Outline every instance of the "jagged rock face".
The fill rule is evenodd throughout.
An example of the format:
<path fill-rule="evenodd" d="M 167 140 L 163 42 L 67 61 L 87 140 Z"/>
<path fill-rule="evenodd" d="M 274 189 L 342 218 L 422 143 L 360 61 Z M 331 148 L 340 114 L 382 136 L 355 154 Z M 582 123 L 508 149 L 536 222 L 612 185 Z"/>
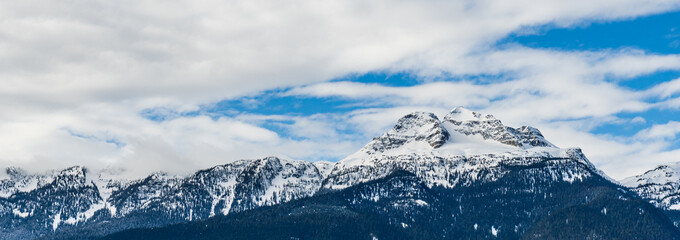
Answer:
<path fill-rule="evenodd" d="M 160 210 L 167 207 L 166 204 L 170 205 L 172 202 L 166 201 L 165 196 L 171 196 L 176 192 L 177 186 L 181 184 L 179 178 L 160 173 L 155 173 L 139 181 L 132 182 L 127 186 L 117 191 L 113 191 L 108 201 L 115 210 L 111 210 L 112 215 L 124 216 L 136 211 L 149 209 Z"/>
<path fill-rule="evenodd" d="M 649 200 L 652 204 L 665 209 L 680 210 L 680 164 L 673 165 L 663 165 L 648 171 L 641 175 L 635 176 L 622 180 L 621 183 L 637 193 L 641 196 Z"/>
<path fill-rule="evenodd" d="M 501 121 L 495 118 L 491 115 L 484 115 L 459 107 L 453 109 L 444 119 L 444 121 L 452 124 L 446 129 L 468 135 L 479 135 L 486 139 L 494 140 L 504 144 L 519 147 L 554 147 L 554 145 L 547 141 L 543 136 L 538 129 L 527 126 L 523 126 L 519 128 L 514 128 L 503 125 Z"/>
<path fill-rule="evenodd" d="M 415 112 L 405 116 L 398 120 L 397 124 L 389 131 L 381 136 L 374 139 L 361 150 L 369 154 L 388 150 L 397 148 L 411 141 L 426 141 L 432 148 L 437 148 L 444 144 L 449 139 L 449 133 L 442 126 L 437 116 L 431 113 Z"/>
<path fill-rule="evenodd" d="M 319 170 L 311 163 L 302 161 L 294 162 L 290 161 L 284 162 L 276 158 L 269 158 L 261 160 L 256 160 L 251 166 L 240 174 L 237 179 L 238 184 L 235 189 L 237 194 L 234 200 L 233 210 L 240 211 L 266 205 L 271 205 L 299 198 L 313 195 L 319 188 L 323 179 Z"/>
<path fill-rule="evenodd" d="M 309 162 L 284 160 L 272 157 L 264 159 L 248 160 L 243 160 L 200 171 L 186 178 L 175 178 L 157 175 L 153 175 L 143 180 L 132 184 L 121 191 L 114 192 L 110 200 L 122 216 L 139 212 L 144 212 L 149 210 L 166 212 L 175 217 L 188 220 L 205 218 L 219 214 L 227 214 L 234 211 L 241 211 L 261 206 L 270 205 L 302 197 L 310 196 L 318 190 L 322 180 L 322 176 L 316 167 Z"/>
<path fill-rule="evenodd" d="M 524 145 L 543 147 L 554 147 L 554 145 L 546 140 L 542 134 L 538 129 L 528 126 L 523 126 L 519 128 L 508 128 L 509 131 L 515 130 L 518 132 L 513 132 L 513 135 L 517 136 L 518 141 Z"/>

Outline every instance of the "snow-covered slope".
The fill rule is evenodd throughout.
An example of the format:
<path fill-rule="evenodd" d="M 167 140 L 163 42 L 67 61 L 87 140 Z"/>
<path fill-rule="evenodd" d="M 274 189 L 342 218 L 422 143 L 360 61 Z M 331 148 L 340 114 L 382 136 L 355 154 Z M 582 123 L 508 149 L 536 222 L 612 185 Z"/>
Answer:
<path fill-rule="evenodd" d="M 0 180 L 0 198 L 6 198 L 16 193 L 21 192 L 28 192 L 33 190 L 50 182 L 54 176 L 47 175 L 36 175 L 28 174 L 20 168 L 10 167 L 5 170 L 7 175 L 7 178 Z"/>
<path fill-rule="evenodd" d="M 27 174 L 20 169 L 12 168 L 7 169 L 8 178 L 0 181 L 0 218 L 8 220 L 0 223 L 0 233 L 21 236 L 16 238 L 28 238 L 24 231 L 29 231 L 33 234 L 55 231 L 64 226 L 78 226 L 83 224 L 155 216 L 155 224 L 159 225 L 207 218 L 218 214 L 223 215 L 236 211 L 241 211 L 261 206 L 270 205 L 312 195 L 320 188 L 324 172 L 319 170 L 315 165 L 306 161 L 285 160 L 273 157 L 263 159 L 243 160 L 199 171 L 187 177 L 174 176 L 162 173 L 155 173 L 143 179 L 135 180 L 121 179 L 114 170 L 92 173 L 81 167 L 73 167 L 57 172 L 40 175 Z M 317 163 L 327 169 L 329 164 Z"/>
<path fill-rule="evenodd" d="M 286 160 L 272 157 L 262 159 L 250 160 L 243 160 L 199 171 L 188 177 L 182 178 L 158 173 L 141 180 L 135 181 L 119 191 L 114 191 L 108 200 L 117 210 L 117 217 L 149 210 L 160 210 L 188 220 L 205 218 L 219 214 L 227 214 L 233 211 L 240 211 L 266 205 L 270 205 L 314 194 L 320 186 L 322 179 L 322 175 L 314 165 L 305 161 Z"/>
<path fill-rule="evenodd" d="M 659 166 L 640 175 L 627 178 L 620 181 L 621 183 L 637 193 L 644 198 L 648 199 L 652 203 L 657 206 L 665 209 L 680 210 L 680 163 L 674 163 L 676 164 L 664 165 Z"/>
<path fill-rule="evenodd" d="M 86 170 L 81 167 L 72 167 L 58 172 L 53 172 L 42 175 L 28 175 L 23 171 L 15 169 L 8 169 L 14 176 L 4 182 L 2 192 L 14 192 L 8 196 L 0 199 L 0 219 L 11 220 L 2 222 L 1 230 L 14 229 L 26 230 L 26 228 L 34 230 L 38 232 L 45 229 L 54 230 L 64 223 L 73 225 L 92 216 L 96 210 L 101 209 L 99 205 L 102 201 L 96 187 L 86 181 Z M 28 180 L 31 185 L 22 185 L 24 180 Z"/>
<path fill-rule="evenodd" d="M 319 172 L 322 176 L 322 177 L 324 180 L 335 166 L 336 164 L 335 162 L 323 161 L 318 161 L 313 163 L 319 171 Z"/>

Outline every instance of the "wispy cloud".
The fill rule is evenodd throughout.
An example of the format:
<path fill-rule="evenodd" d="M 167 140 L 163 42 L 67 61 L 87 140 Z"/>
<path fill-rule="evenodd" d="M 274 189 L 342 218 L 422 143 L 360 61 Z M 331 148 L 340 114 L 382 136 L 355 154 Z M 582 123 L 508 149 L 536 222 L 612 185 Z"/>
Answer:
<path fill-rule="evenodd" d="M 667 139 L 674 140 L 679 133 L 680 135 L 680 122 L 674 121 L 669 121 L 668 123 L 662 124 L 656 124 L 649 128 L 641 131 L 634 136 L 643 140 L 658 139 Z"/>
<path fill-rule="evenodd" d="M 382 102 L 385 107 L 436 107 L 443 109 L 458 105 L 464 105 L 488 113 L 492 113 L 510 125 L 532 125 L 540 128 L 557 145 L 565 147 L 582 147 L 595 163 L 615 178 L 624 177 L 665 162 L 676 161 L 670 153 L 675 151 L 670 142 L 677 136 L 670 128 L 675 122 L 650 127 L 641 131 L 637 135 L 615 136 L 592 132 L 596 128 L 609 124 L 624 126 L 631 124 L 647 123 L 642 117 L 633 117 L 623 120 L 616 115 L 623 113 L 641 113 L 655 109 L 665 109 L 677 92 L 677 80 L 663 82 L 648 89 L 637 89 L 619 86 L 619 83 L 629 81 L 633 78 L 660 71 L 680 69 L 680 56 L 648 54 L 636 50 L 591 52 L 570 52 L 530 49 L 522 46 L 503 50 L 487 52 L 461 59 L 452 59 L 452 66 L 440 66 L 444 70 L 420 72 L 425 79 L 430 72 L 474 74 L 488 74 L 503 73 L 515 76 L 509 79 L 492 81 L 459 81 L 431 82 L 413 86 L 399 87 L 351 82 L 331 82 L 297 87 L 290 90 L 285 94 L 312 97 L 333 97 Z M 467 66 L 455 64 L 459 62 L 467 62 Z M 384 117 L 385 122 L 394 121 Z M 458 77 L 465 79 L 465 75 Z"/>

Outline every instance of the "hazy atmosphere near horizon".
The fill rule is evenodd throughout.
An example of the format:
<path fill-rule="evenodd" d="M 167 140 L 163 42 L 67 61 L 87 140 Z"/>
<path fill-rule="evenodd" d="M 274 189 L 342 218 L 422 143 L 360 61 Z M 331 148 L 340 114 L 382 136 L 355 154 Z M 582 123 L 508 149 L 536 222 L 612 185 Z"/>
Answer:
<path fill-rule="evenodd" d="M 579 147 L 596 167 L 616 180 L 643 173 L 657 166 L 680 161 L 680 0 L 608 0 L 536 1 L 514 0 L 450 1 L 77 1 L 0 1 L 0 168 L 16 166 L 35 173 L 78 165 L 94 170 L 114 169 L 134 178 L 161 171 L 180 175 L 238 160 L 275 156 L 286 159 L 335 162 L 355 153 L 375 137 L 391 129 L 399 118 L 414 111 L 431 112 L 442 118 L 457 106 L 492 115 L 510 127 L 532 126 L 540 130 L 545 138 L 560 148 Z"/>

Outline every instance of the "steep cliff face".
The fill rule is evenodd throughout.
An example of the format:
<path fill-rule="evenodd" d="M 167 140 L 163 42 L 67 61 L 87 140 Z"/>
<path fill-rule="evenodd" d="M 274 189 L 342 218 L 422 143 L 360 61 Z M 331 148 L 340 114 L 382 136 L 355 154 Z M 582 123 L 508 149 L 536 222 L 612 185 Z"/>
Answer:
<path fill-rule="evenodd" d="M 548 142 L 543 136 L 538 129 L 528 126 L 523 126 L 518 128 L 514 128 L 503 125 L 502 122 L 491 115 L 483 115 L 458 106 L 452 110 L 448 115 L 444 117 L 444 122 L 450 123 L 446 128 L 452 131 L 458 132 L 467 136 L 474 135 L 478 135 L 487 140 L 493 140 L 505 144 L 517 147 L 531 148 L 532 147 L 555 147 L 552 143 Z"/>
<path fill-rule="evenodd" d="M 437 117 L 433 113 L 415 112 L 402 117 L 398 120 L 396 125 L 389 131 L 380 136 L 375 138 L 359 151 L 370 155 L 384 152 L 390 150 L 399 148 L 406 144 L 414 142 L 422 142 L 426 143 L 433 148 L 437 148 L 443 145 L 449 139 L 449 134 Z"/>

